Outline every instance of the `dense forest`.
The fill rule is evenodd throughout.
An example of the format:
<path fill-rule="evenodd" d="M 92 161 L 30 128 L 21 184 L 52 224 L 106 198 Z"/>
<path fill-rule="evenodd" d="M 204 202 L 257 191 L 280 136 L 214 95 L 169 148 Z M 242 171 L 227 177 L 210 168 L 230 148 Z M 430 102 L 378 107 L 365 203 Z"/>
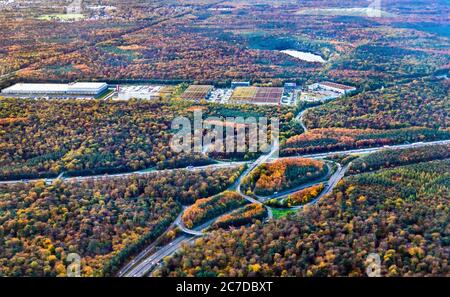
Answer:
<path fill-rule="evenodd" d="M 266 202 L 266 205 L 276 208 L 290 208 L 294 206 L 304 205 L 310 202 L 319 196 L 326 186 L 322 183 L 300 190 L 290 195 L 286 198 L 281 200 L 276 199 L 272 199 Z"/>
<path fill-rule="evenodd" d="M 207 198 L 199 199 L 192 205 L 187 208 L 184 212 L 182 216 L 182 221 L 186 227 L 191 228 L 196 227 L 206 222 L 211 219 L 223 214 L 228 211 L 240 207 L 248 202 L 242 196 L 235 192 L 230 191 L 226 191 L 220 194 Z"/>
<path fill-rule="evenodd" d="M 303 134 L 294 136 L 284 141 L 280 153 L 285 156 L 322 152 L 326 151 L 356 149 L 413 142 L 442 140 L 450 138 L 449 129 L 450 125 L 449 84 L 448 80 L 440 80 L 428 78 L 375 91 L 362 93 L 355 96 L 345 97 L 329 103 L 308 110 L 304 118 L 304 123 L 310 130 Z"/>
<path fill-rule="evenodd" d="M 293 158 L 295 159 L 283 159 L 277 160 L 271 163 L 262 164 L 245 177 L 242 182 L 242 191 L 248 194 L 252 194 L 266 196 L 270 195 L 274 193 L 293 188 L 302 184 L 325 176 L 329 169 L 324 162 L 312 159 Z"/>
<path fill-rule="evenodd" d="M 375 91 L 362 93 L 355 96 L 342 98 L 330 103 L 313 108 L 307 111 L 304 118 L 304 123 L 310 130 L 303 134 L 294 136 L 288 139 L 283 143 L 280 154 L 286 156 L 337 150 L 344 150 L 389 145 L 413 142 L 441 140 L 450 138 L 448 127 L 450 123 L 449 86 L 448 80 L 439 80 L 429 78 L 417 80 L 408 84 L 402 84 Z"/>
<path fill-rule="evenodd" d="M 2 99 L 0 105 L 0 179 L 14 179 L 55 176 L 62 172 L 68 175 L 82 175 L 125 172 L 157 167 L 158 169 L 184 167 L 191 165 L 203 165 L 213 163 L 211 159 L 199 153 L 175 153 L 169 146 L 172 135 L 171 122 L 177 116 L 185 116 L 192 119 L 195 108 L 202 108 L 203 117 L 212 116 L 226 117 L 231 116 L 278 117 L 281 122 L 282 137 L 290 137 L 299 132 L 289 127 L 293 117 L 292 108 L 284 107 L 279 115 L 277 107 L 244 105 L 240 106 L 225 106 L 214 104 L 185 102 L 177 100 L 157 101 L 133 101 L 126 102 L 69 100 L 59 101 L 8 99 Z M 220 157 L 227 158 L 227 154 Z"/>
<path fill-rule="evenodd" d="M 450 82 L 447 80 L 439 80 L 426 79 L 422 80 L 417 80 L 411 83 L 394 86 L 386 89 L 362 93 L 356 96 L 340 99 L 328 104 L 313 109 L 308 111 L 304 119 L 306 126 L 313 128 L 328 128 L 337 127 L 359 129 L 394 129 L 410 127 L 424 127 L 436 129 L 445 129 L 450 127 Z"/>
<path fill-rule="evenodd" d="M 298 155 L 331 151 L 335 151 L 373 147 L 378 147 L 386 145 L 390 145 L 426 141 L 433 141 L 450 139 L 450 130 L 439 130 L 427 128 L 412 127 L 407 128 L 388 130 L 362 129 L 332 128 L 321 128 L 310 130 L 303 134 L 291 137 L 282 144 L 280 151 L 280 156 Z"/>
<path fill-rule="evenodd" d="M 101 9 L 96 1 L 86 0 L 82 18 L 78 21 L 68 21 L 59 19 L 69 1 L 57 1 L 58 4 L 28 1 L 21 5 L 14 3 L 8 4 L 0 12 L 2 42 L 0 46 L 0 75 L 7 75 L 21 80 L 138 79 L 217 81 L 229 81 L 235 79 L 249 79 L 254 81 L 275 82 L 282 80 L 312 81 L 320 79 L 341 80 L 371 88 L 433 74 L 436 70 L 447 69 L 450 58 L 441 18 L 436 18 L 436 12 L 446 11 L 447 6 L 444 0 L 427 3 L 427 9 L 415 1 L 389 2 L 389 10 L 394 14 L 376 21 L 364 14 L 354 15 L 343 7 L 367 7 L 367 1 L 353 0 L 344 6 L 338 0 L 319 5 L 316 1 L 301 2 L 293 1 L 280 3 L 268 1 L 257 2 L 248 0 L 228 1 L 224 8 L 222 2 L 212 1 L 109 1 L 110 9 Z M 310 63 L 279 52 L 287 49 L 310 52 L 320 55 L 326 63 Z M 320 6 L 336 7 L 335 14 L 318 15 L 307 10 Z"/>
<path fill-rule="evenodd" d="M 256 223 L 249 227 L 241 227 L 230 232 L 216 231 L 206 237 L 199 239 L 192 245 L 187 245 L 172 257 L 165 260 L 163 266 L 153 274 L 159 276 L 364 276 L 366 272 L 366 260 L 370 253 L 377 253 L 381 259 L 381 275 L 386 276 L 450 276 L 448 261 L 450 254 L 448 232 L 448 220 L 450 189 L 450 160 L 424 163 L 353 176 L 342 181 L 331 195 L 322 200 L 318 205 L 306 208 L 294 216 L 264 224 Z"/>
<path fill-rule="evenodd" d="M 398 150 L 384 150 L 361 157 L 352 162 L 352 164 L 349 169 L 349 174 L 354 174 L 369 171 L 373 171 L 379 169 L 411 164 L 428 161 L 442 159 L 446 159 L 450 157 L 450 145 L 434 145 L 436 146 L 431 146 L 415 148 L 411 148 Z"/>
<path fill-rule="evenodd" d="M 243 168 L 203 170 L 202 172 L 175 171 L 103 180 L 86 180 L 79 182 L 68 182 L 56 181 L 49 186 L 42 181 L 0 186 L 0 276 L 66 276 L 66 258 L 69 253 L 78 253 L 81 257 L 83 270 L 81 275 L 88 276 L 110 275 L 123 265 L 124 261 L 162 234 L 181 212 L 181 204 L 189 204 L 200 198 L 208 197 L 221 192 L 233 183 L 235 178 Z"/>
<path fill-rule="evenodd" d="M 72 0 L 46 1 L 0 1 L 0 89 L 19 82 L 49 82 L 104 81 L 112 84 L 166 84 L 162 100 L 32 100 L 0 97 L 0 181 L 14 181 L 0 184 L 0 276 L 67 276 L 69 253 L 81 255 L 82 276 L 111 276 L 153 242 L 174 248 L 173 242 L 184 231 L 173 223 L 180 217 L 185 228 L 195 228 L 212 221 L 207 234 L 185 244 L 155 267 L 153 276 L 288 276 L 311 277 L 336 276 L 366 277 L 367 259 L 372 252 L 380 256 L 382 276 L 450 276 L 450 145 L 441 145 L 381 150 L 368 155 L 335 155 L 323 160 L 296 158 L 309 154 L 450 139 L 450 82 L 445 77 L 450 71 L 450 45 L 448 19 L 449 1 L 390 0 L 380 6 L 380 17 L 369 17 L 368 0 L 241 0 L 231 1 L 209 0 L 83 0 L 76 20 L 66 13 Z M 242 192 L 253 197 L 270 196 L 295 188 L 296 193 L 262 203 L 252 203 L 233 190 L 246 165 L 219 169 L 190 170 L 191 166 L 210 165 L 219 161 L 256 160 L 261 152 L 229 152 L 175 153 L 169 142 L 176 131 L 172 126 L 174 117 L 192 117 L 200 109 L 205 117 L 279 118 L 280 122 L 280 156 L 294 156 L 258 166 L 241 183 Z M 181 100 L 179 96 L 189 84 L 206 84 L 229 88 L 231 81 L 249 81 L 252 85 L 278 87 L 293 81 L 301 88 L 320 81 L 331 81 L 357 87 L 356 93 L 328 102 L 299 102 L 297 106 L 234 105 Z M 350 166 L 348 173 L 331 192 L 322 197 L 332 161 Z M 310 61 L 287 54 L 285 50 L 318 55 L 321 61 Z M 295 115 L 310 106 L 300 121 Z M 43 180 L 64 173 L 62 179 Z M 111 176 L 125 171 L 133 175 Z M 72 177 L 97 175 L 80 180 Z M 274 219 L 264 221 L 271 213 Z"/>
<path fill-rule="evenodd" d="M 267 216 L 267 211 L 265 207 L 261 204 L 257 203 L 253 203 L 244 206 L 218 218 L 211 226 L 212 229 L 222 228 L 224 229 L 230 227 L 237 227 L 249 224 L 254 222 L 258 220 L 261 221 Z"/>

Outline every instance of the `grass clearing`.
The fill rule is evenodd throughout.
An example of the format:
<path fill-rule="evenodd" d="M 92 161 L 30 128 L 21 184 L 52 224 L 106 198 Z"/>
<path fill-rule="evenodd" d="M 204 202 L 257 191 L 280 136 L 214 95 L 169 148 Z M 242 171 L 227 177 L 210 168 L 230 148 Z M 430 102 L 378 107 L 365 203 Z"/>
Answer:
<path fill-rule="evenodd" d="M 297 213 L 297 211 L 296 210 L 282 209 L 272 209 L 272 213 L 274 218 L 276 219 L 280 219 L 289 215 L 293 215 Z"/>
<path fill-rule="evenodd" d="M 39 20 L 44 20 L 49 21 L 53 20 L 66 21 L 75 20 L 75 21 L 84 19 L 86 17 L 82 14 L 48 14 L 38 17 Z"/>

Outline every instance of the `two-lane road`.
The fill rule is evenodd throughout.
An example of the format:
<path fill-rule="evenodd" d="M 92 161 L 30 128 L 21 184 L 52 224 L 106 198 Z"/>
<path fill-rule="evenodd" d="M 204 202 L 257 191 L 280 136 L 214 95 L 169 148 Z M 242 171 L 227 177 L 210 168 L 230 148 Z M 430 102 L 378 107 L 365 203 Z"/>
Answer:
<path fill-rule="evenodd" d="M 303 118 L 305 114 L 309 109 L 304 109 L 306 110 L 301 111 L 295 118 L 296 121 L 300 121 L 299 122 L 305 133 L 306 132 L 308 131 L 308 129 L 304 123 L 303 120 Z"/>

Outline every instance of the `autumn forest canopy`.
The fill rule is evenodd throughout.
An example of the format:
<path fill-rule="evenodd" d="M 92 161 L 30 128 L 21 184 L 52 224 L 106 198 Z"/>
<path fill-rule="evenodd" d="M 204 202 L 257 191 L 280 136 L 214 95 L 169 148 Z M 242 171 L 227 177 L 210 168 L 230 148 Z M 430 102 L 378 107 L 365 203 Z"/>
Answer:
<path fill-rule="evenodd" d="M 450 276 L 450 82 L 448 78 L 450 68 L 449 1 L 385 0 L 379 9 L 380 16 L 372 16 L 366 0 L 251 0 L 144 0 L 81 1 L 80 11 L 71 14 L 70 0 L 42 1 L 0 1 L 0 90 L 16 83 L 106 82 L 110 88 L 96 98 L 37 98 L 0 94 L 0 277 L 44 276 L 48 277 L 69 276 L 69 253 L 81 256 L 81 276 L 258 277 L 284 277 L 365 276 L 370 254 L 379 255 L 381 276 Z M 245 132 L 243 153 L 202 147 L 202 152 L 176 151 L 171 146 L 172 137 L 182 129 L 173 125 L 175 118 L 184 118 L 192 125 L 197 112 L 212 127 L 229 128 L 222 120 L 240 118 L 279 119 L 279 140 L 258 147 L 259 151 L 250 151 L 251 140 L 271 135 L 272 127 L 258 135 L 246 123 L 232 127 L 233 135 L 240 127 Z M 119 98 L 121 87 L 159 90 L 149 98 L 140 100 L 134 92 L 129 99 Z M 249 92 L 269 105 L 240 101 Z M 198 139 L 212 132 L 202 125 Z"/>
<path fill-rule="evenodd" d="M 449 61 L 447 23 L 436 15 L 448 9 L 446 1 L 432 1 L 425 6 L 412 0 L 383 2 L 381 9 L 387 17 L 377 18 L 367 17 L 367 13 L 351 14 L 351 8 L 367 7 L 368 2 L 364 0 L 353 0 L 345 5 L 338 1 L 282 1 L 283 5 L 278 5 L 277 1 L 180 1 L 176 0 L 140 1 L 107 1 L 110 8 L 99 14 L 98 1 L 84 0 L 83 20 L 67 21 L 59 19 L 69 1 L 58 0 L 56 6 L 40 1 L 19 7 L 7 7 L 0 14 L 2 41 L 0 45 L 0 75 L 14 75 L 20 80 L 59 80 L 94 79 L 111 80 L 136 79 L 222 81 L 237 79 L 250 79 L 254 81 L 295 80 L 302 82 L 321 79 L 340 80 L 365 87 L 378 87 L 432 74 L 437 71 L 448 70 Z M 326 63 L 309 63 L 278 52 L 287 49 L 314 53 L 324 58 Z M 324 13 L 313 12 L 317 8 L 324 9 Z"/>
<path fill-rule="evenodd" d="M 210 236 L 197 240 L 194 245 L 186 246 L 173 257 L 165 260 L 163 266 L 154 273 L 159 276 L 308 276 L 363 276 L 365 272 L 365 261 L 368 253 L 375 252 L 381 255 L 383 275 L 394 276 L 415 276 L 448 275 L 449 271 L 448 262 L 449 253 L 448 244 L 448 200 L 450 196 L 450 165 L 448 161 L 425 163 L 351 177 L 340 183 L 332 195 L 317 206 L 310 207 L 294 216 L 264 224 L 258 223 L 248 228 L 237 228 L 230 232 L 220 230 L 213 232 Z"/>
<path fill-rule="evenodd" d="M 68 176 L 126 172 L 152 168 L 162 169 L 211 164 L 214 160 L 197 153 L 176 153 L 168 146 L 175 131 L 170 130 L 174 117 L 185 116 L 192 120 L 194 110 L 201 107 L 205 118 L 212 115 L 221 117 L 250 115 L 255 117 L 280 118 L 282 136 L 287 137 L 294 135 L 298 129 L 290 124 L 293 108 L 287 107 L 278 112 L 277 107 L 248 105 L 223 107 L 219 104 L 196 104 L 192 102 L 181 102 L 176 100 L 162 101 L 131 101 L 127 102 L 85 101 L 72 100 L 66 101 L 45 101 L 10 99 L 0 100 L 0 134 L 2 138 L 0 145 L 0 178 L 5 180 L 42 177 L 55 177 L 63 172 Z M 254 154 L 222 154 L 216 158 L 255 159 Z"/>
<path fill-rule="evenodd" d="M 143 176 L 135 176 L 105 180 L 90 180 L 78 182 L 64 182 L 56 181 L 49 186 L 42 181 L 26 184 L 0 185 L 0 247 L 0 276 L 65 276 L 68 263 L 66 257 L 68 253 L 74 252 L 80 254 L 83 265 L 82 276 L 97 276 L 114 274 L 126 260 L 165 232 L 181 210 L 183 204 L 191 204 L 196 200 L 220 193 L 232 184 L 239 172 L 240 168 L 210 170 L 194 173 L 185 171 L 160 174 L 150 173 Z"/>

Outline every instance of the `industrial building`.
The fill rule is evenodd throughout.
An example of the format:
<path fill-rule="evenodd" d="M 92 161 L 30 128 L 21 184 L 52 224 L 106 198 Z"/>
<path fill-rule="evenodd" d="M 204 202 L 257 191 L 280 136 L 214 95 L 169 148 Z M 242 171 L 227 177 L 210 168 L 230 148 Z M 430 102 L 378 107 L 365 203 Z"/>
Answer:
<path fill-rule="evenodd" d="M 238 87 L 247 87 L 251 85 L 249 81 L 233 81 L 231 84 L 231 88 L 234 89 Z"/>
<path fill-rule="evenodd" d="M 163 86 L 140 85 L 132 85 L 130 86 L 118 86 L 117 89 L 118 93 L 117 100 L 129 100 L 133 98 L 135 99 L 152 100 L 156 100 L 161 99 L 161 91 L 163 90 Z"/>
<path fill-rule="evenodd" d="M 108 89 L 108 85 L 103 82 L 76 82 L 74 83 L 65 84 L 43 83 L 18 83 L 2 90 L 0 94 L 17 97 L 42 97 L 44 96 L 51 97 L 78 98 L 79 97 L 97 97 L 103 93 Z"/>
<path fill-rule="evenodd" d="M 308 86 L 308 90 L 313 91 L 319 90 L 323 90 L 330 91 L 342 94 L 344 95 L 350 93 L 357 90 L 356 89 L 355 87 L 354 87 L 336 83 L 330 82 L 320 82 Z"/>
<path fill-rule="evenodd" d="M 289 91 L 287 92 L 293 91 L 297 88 L 297 84 L 292 82 L 288 82 L 284 84 L 284 87 L 285 91 Z"/>

